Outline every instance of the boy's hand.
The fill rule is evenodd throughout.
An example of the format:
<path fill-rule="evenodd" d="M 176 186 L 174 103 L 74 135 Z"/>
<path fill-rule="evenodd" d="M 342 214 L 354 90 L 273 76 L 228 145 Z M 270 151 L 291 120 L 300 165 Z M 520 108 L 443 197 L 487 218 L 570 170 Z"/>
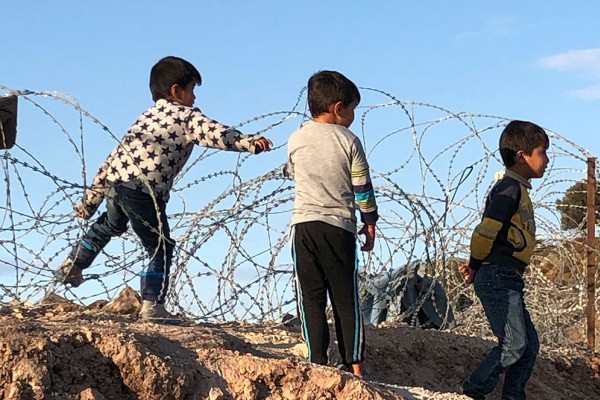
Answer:
<path fill-rule="evenodd" d="M 466 262 L 462 264 L 457 268 L 463 277 L 466 283 L 469 284 L 473 283 L 476 271 L 470 268 L 468 262 Z"/>
<path fill-rule="evenodd" d="M 267 138 L 263 137 L 262 137 L 258 139 L 254 143 L 257 150 L 256 150 L 255 154 L 258 154 L 264 151 L 269 151 L 272 149 L 272 145 L 273 145 L 272 141 Z"/>
<path fill-rule="evenodd" d="M 75 216 L 82 219 L 87 220 L 89 220 L 96 210 L 92 211 L 85 205 L 86 204 L 82 201 L 81 201 L 74 205 Z"/>
<path fill-rule="evenodd" d="M 364 245 L 361 246 L 361 250 L 364 251 L 371 251 L 374 247 L 375 238 L 376 234 L 375 225 L 371 225 L 365 224 L 360 230 L 358 233 L 360 235 L 365 235 L 365 241 Z"/>

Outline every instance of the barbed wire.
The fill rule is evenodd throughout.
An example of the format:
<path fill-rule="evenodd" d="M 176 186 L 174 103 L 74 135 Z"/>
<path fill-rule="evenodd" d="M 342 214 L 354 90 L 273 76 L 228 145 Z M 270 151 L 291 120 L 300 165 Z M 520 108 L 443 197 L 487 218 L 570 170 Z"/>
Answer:
<path fill-rule="evenodd" d="M 478 303 L 463 311 L 459 303 L 467 296 L 474 299 L 473 289 L 463 284 L 456 270 L 458 263 L 468 257 L 469 236 L 479 220 L 485 196 L 502 165 L 496 152 L 499 133 L 510 118 L 453 111 L 432 104 L 403 100 L 378 89 L 362 88 L 364 106 L 359 107 L 356 131 L 368 153 L 380 214 L 375 251 L 360 255 L 361 275 L 364 285 L 375 276 L 396 276 L 408 266 L 420 265 L 419 273 L 432 279 L 413 305 L 395 317 L 417 324 L 417 315 L 424 302 L 435 297 L 434 283 L 442 284 L 450 304 L 459 312 L 460 329 L 478 333 L 487 326 Z M 289 247 L 289 223 L 293 202 L 293 182 L 283 175 L 286 139 L 306 118 L 305 87 L 299 93 L 291 109 L 266 113 L 236 124 L 238 130 L 260 132 L 276 142 L 274 151 L 258 157 L 199 148 L 176 180 L 168 210 L 172 237 L 176 242 L 167 301 L 170 307 L 196 321 L 246 320 L 251 321 L 276 320 L 286 313 L 295 313 L 291 255 Z M 147 259 L 143 246 L 131 231 L 111 241 L 91 267 L 84 271 L 86 282 L 75 290 L 55 284 L 53 274 L 90 223 L 75 219 L 71 207 L 79 201 L 97 166 L 121 139 L 69 95 L 55 92 L 16 90 L 0 85 L 0 90 L 20 98 L 20 126 L 18 142 L 11 150 L 2 150 L 1 166 L 5 188 L 0 196 L 0 301 L 38 301 L 52 291 L 83 304 L 114 297 L 126 286 L 137 287 Z M 533 182 L 531 194 L 536 212 L 539 243 L 533 261 L 526 274 L 528 306 L 545 343 L 561 345 L 584 333 L 585 289 L 585 245 L 577 230 L 561 230 L 556 201 L 576 182 L 586 178 L 586 159 L 592 154 L 568 139 L 546 128 L 551 141 L 549 166 L 544 177 Z M 397 286 L 382 288 L 389 294 L 385 300 L 396 304 L 406 292 L 405 279 Z M 447 309 L 436 309 L 442 320 L 451 318 Z"/>

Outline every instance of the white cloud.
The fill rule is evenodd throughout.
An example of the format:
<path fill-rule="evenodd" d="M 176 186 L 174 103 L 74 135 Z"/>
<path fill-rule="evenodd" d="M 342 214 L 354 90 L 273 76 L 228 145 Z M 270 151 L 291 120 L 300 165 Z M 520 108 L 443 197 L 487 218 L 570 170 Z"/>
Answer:
<path fill-rule="evenodd" d="M 587 100 L 596 100 L 600 99 L 600 84 L 581 89 L 573 90 L 568 92 L 570 95 Z"/>
<path fill-rule="evenodd" d="M 545 57 L 540 60 L 540 65 L 545 68 L 561 71 L 571 71 L 583 73 L 583 74 L 592 76 L 594 78 L 600 78 L 600 48 L 590 48 L 592 49 L 573 50 Z"/>

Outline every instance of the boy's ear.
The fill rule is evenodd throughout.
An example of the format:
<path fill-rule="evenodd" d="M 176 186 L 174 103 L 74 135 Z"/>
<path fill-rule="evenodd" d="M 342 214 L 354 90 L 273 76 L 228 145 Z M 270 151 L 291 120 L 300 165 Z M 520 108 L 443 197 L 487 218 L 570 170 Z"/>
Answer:
<path fill-rule="evenodd" d="M 525 157 L 524 159 L 525 152 L 522 150 L 518 150 L 520 151 L 517 151 L 514 157 L 515 163 L 521 163 L 525 162 Z"/>
<path fill-rule="evenodd" d="M 341 108 L 343 107 L 343 103 L 341 101 L 337 101 L 339 102 L 336 102 L 331 105 L 329 110 L 331 114 L 336 115 L 336 116 L 340 114 Z"/>
<path fill-rule="evenodd" d="M 173 84 L 170 89 L 170 94 L 171 98 L 178 100 L 179 100 L 180 96 L 181 90 L 180 86 L 177 84 Z"/>

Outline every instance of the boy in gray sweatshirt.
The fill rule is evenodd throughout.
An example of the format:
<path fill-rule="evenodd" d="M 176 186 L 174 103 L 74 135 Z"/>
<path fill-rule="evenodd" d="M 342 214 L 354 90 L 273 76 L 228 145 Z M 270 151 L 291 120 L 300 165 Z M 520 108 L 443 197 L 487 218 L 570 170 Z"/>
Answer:
<path fill-rule="evenodd" d="M 367 251 L 373 250 L 375 237 L 375 225 L 378 218 L 377 207 L 365 154 L 359 139 L 348 129 L 354 119 L 354 111 L 360 100 L 360 94 L 355 84 L 337 71 L 319 71 L 308 80 L 308 103 L 312 118 L 292 134 L 288 142 L 288 159 L 287 170 L 295 181 L 295 195 L 292 221 L 292 254 L 294 265 L 298 306 L 303 336 L 307 344 L 309 361 L 318 364 L 328 364 L 327 350 L 330 340 L 326 314 L 327 294 L 331 300 L 339 349 L 345 367 L 358 376 L 362 376 L 362 362 L 364 358 L 364 331 L 358 296 L 356 237 L 357 231 L 357 220 L 355 214 L 357 205 L 364 225 L 357 234 L 365 235 L 365 242 L 361 249 Z"/>

